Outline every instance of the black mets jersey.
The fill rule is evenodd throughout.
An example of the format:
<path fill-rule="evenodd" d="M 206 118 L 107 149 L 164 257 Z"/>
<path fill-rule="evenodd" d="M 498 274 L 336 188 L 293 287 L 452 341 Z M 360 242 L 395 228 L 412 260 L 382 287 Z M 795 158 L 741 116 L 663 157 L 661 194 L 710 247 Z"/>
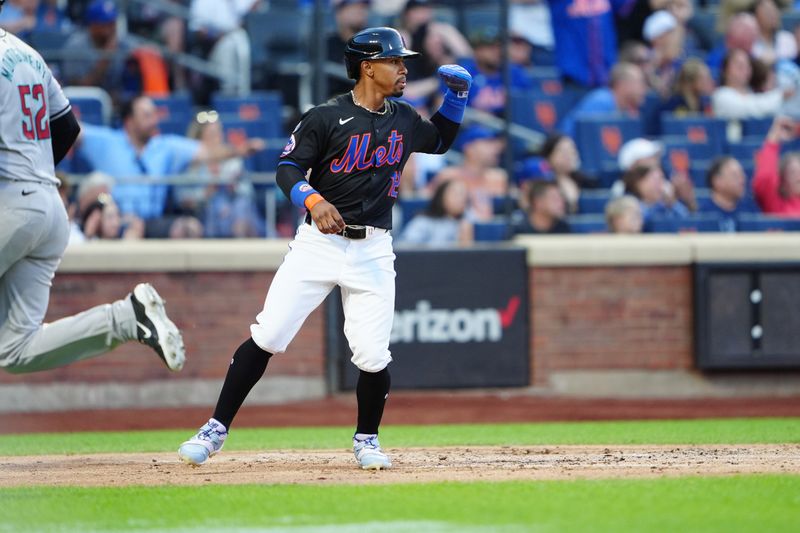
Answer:
<path fill-rule="evenodd" d="M 293 165 L 305 173 L 310 169 L 309 184 L 337 209 L 346 223 L 372 226 L 391 229 L 391 211 L 398 194 L 401 173 L 411 152 L 442 153 L 449 147 L 450 142 L 443 142 L 439 129 L 434 123 L 421 117 L 414 108 L 404 102 L 387 99 L 383 112 L 372 112 L 354 104 L 351 93 L 336 97 L 308 111 L 297 125 L 281 155 L 279 165 Z"/>

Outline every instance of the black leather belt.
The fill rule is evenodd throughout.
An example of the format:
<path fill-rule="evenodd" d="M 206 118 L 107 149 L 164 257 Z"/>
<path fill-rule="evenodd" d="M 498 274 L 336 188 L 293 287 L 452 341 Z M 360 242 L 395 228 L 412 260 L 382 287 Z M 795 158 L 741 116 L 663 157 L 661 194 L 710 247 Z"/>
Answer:
<path fill-rule="evenodd" d="M 336 234 L 352 240 L 362 240 L 367 238 L 369 234 L 370 227 L 363 225 L 346 225 L 344 229 L 337 233 Z M 307 218 L 305 222 L 310 225 L 313 223 Z"/>
<path fill-rule="evenodd" d="M 367 238 L 367 227 L 363 225 L 346 225 L 344 229 L 338 233 L 340 235 L 346 238 L 353 240 L 359 240 Z"/>

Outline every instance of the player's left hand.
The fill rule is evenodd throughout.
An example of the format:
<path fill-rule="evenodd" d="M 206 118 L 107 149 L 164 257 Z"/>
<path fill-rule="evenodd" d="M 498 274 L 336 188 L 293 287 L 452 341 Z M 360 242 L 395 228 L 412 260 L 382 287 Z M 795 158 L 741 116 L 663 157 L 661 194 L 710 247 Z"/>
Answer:
<path fill-rule="evenodd" d="M 448 88 L 456 94 L 460 98 L 466 98 L 468 94 L 472 81 L 472 76 L 467 70 L 460 66 L 455 64 L 447 64 L 439 67 L 437 72 L 439 76 Z"/>

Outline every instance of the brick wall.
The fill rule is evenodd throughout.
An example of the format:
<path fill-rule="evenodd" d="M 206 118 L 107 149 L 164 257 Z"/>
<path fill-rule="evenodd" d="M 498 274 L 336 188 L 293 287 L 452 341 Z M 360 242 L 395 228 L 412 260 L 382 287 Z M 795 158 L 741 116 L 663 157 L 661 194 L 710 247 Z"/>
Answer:
<path fill-rule="evenodd" d="M 161 364 L 150 349 L 136 343 L 125 344 L 110 354 L 50 371 L 16 376 L 0 371 L 0 383 L 91 382 L 115 381 L 131 383 L 170 378 L 223 378 L 231 356 L 240 343 L 249 336 L 249 326 L 261 308 L 273 274 L 245 272 L 190 272 L 186 273 L 86 274 L 58 274 L 54 281 L 47 321 L 79 312 L 92 306 L 124 298 L 137 282 L 150 281 L 165 298 L 169 315 L 183 332 L 187 351 L 187 362 L 181 374 L 174 375 Z M 285 354 L 271 359 L 270 375 L 299 376 L 322 376 L 324 371 L 324 316 L 321 307 L 309 317 L 301 333 Z M 149 364 L 142 364 L 142 358 L 147 358 Z"/>
<path fill-rule="evenodd" d="M 686 369 L 692 367 L 693 345 L 691 268 L 687 266 L 673 267 L 536 268 L 530 270 L 531 320 L 532 383 L 546 386 L 549 373 L 558 370 L 601 369 L 629 369 L 662 370 Z"/>
<path fill-rule="evenodd" d="M 685 369 L 692 367 L 692 320 L 691 267 L 640 267 L 534 268 L 530 269 L 531 321 L 532 384 L 546 386 L 551 371 L 585 369 L 640 369 L 649 370 Z M 151 281 L 165 298 L 170 315 L 184 333 L 188 357 L 186 367 L 181 374 L 173 375 L 154 359 L 143 365 L 141 359 L 154 357 L 149 350 L 135 343 L 122 346 L 110 355 L 48 372 L 17 376 L 0 372 L 0 383 L 94 382 L 113 381 L 133 383 L 159 379 L 222 378 L 233 350 L 249 335 L 249 325 L 261 308 L 272 274 L 255 272 L 96 274 L 62 273 L 55 278 L 47 320 L 52 320 L 122 297 L 139 281 Z M 324 375 L 324 314 L 321 307 L 312 314 L 287 353 L 270 361 L 270 375 L 318 377 Z"/>

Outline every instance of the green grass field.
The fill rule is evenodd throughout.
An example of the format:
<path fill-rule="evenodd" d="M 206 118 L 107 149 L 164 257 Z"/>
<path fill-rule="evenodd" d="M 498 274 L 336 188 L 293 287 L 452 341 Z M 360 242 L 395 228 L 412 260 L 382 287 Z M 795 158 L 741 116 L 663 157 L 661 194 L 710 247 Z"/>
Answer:
<path fill-rule="evenodd" d="M 548 532 L 575 531 L 607 532 L 646 531 L 794 532 L 800 529 L 800 475 L 742 475 L 736 476 L 556 481 L 448 483 L 384 485 L 230 485 L 105 488 L 47 487 L 0 489 L 1 531 L 204 531 L 285 531 L 302 532 L 377 531 L 422 533 L 428 531 L 537 531 Z M 674 421 L 567 423 L 495 425 L 396 426 L 385 428 L 381 439 L 392 447 L 462 445 L 653 444 L 707 444 L 800 443 L 800 419 L 741 419 Z M 193 430 L 144 432 L 13 435 L 0 436 L 0 475 L 2 479 L 2 456 L 74 453 L 160 451 L 175 449 Z M 291 429 L 238 429 L 227 442 L 226 451 L 300 448 L 345 449 L 351 428 L 295 428 Z"/>

